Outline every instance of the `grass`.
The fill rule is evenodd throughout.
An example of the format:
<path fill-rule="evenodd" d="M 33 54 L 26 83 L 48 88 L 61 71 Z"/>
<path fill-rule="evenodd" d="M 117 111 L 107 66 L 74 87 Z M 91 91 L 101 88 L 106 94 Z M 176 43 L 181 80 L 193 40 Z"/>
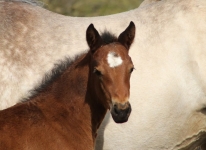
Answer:
<path fill-rule="evenodd" d="M 91 0 L 42 0 L 45 4 L 45 8 L 54 12 L 59 13 L 64 15 L 73 16 L 78 16 L 82 17 L 91 16 L 100 16 L 118 13 L 126 11 L 137 8 L 143 0 L 120 0 L 116 1 L 106 0 L 97 0 L 99 1 Z"/>

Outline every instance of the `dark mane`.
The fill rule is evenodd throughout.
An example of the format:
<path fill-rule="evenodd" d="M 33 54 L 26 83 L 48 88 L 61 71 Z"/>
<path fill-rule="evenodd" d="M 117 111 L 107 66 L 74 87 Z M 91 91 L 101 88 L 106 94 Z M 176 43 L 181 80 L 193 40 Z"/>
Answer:
<path fill-rule="evenodd" d="M 22 99 L 22 102 L 27 101 L 33 97 L 34 97 L 39 93 L 41 92 L 50 84 L 56 79 L 74 62 L 81 56 L 84 54 L 85 53 L 78 55 L 73 59 L 69 58 L 66 58 L 63 60 L 58 61 L 58 63 L 54 64 L 54 68 L 48 73 L 46 74 L 40 84 L 32 90 L 30 91 L 30 95 L 27 97 Z M 110 43 L 117 42 L 117 38 L 114 34 L 109 32 L 110 31 L 105 30 L 102 34 L 101 32 L 101 36 L 105 45 Z"/>
<path fill-rule="evenodd" d="M 38 86 L 37 86 L 29 92 L 31 94 L 28 97 L 24 98 L 21 100 L 22 102 L 27 101 L 33 97 L 35 97 L 38 93 L 42 92 L 45 88 L 55 80 L 69 67 L 81 56 L 85 53 L 81 53 L 83 54 L 76 55 L 73 59 L 67 57 L 63 60 L 59 60 L 56 64 L 55 63 L 53 69 L 49 72 L 45 74 L 44 78 L 43 79 Z"/>
<path fill-rule="evenodd" d="M 33 5 L 39 6 L 43 6 L 44 3 L 38 0 L 3 0 L 6 2 L 20 2 L 27 3 Z"/>
<path fill-rule="evenodd" d="M 109 44 L 110 43 L 117 42 L 117 38 L 116 35 L 106 30 L 102 33 L 101 32 L 101 36 L 103 40 L 104 44 Z"/>

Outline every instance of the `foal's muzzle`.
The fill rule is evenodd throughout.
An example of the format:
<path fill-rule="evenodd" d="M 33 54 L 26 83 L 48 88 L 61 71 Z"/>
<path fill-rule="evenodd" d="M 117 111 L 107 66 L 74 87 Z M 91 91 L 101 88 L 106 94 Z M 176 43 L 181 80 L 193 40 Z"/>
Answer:
<path fill-rule="evenodd" d="M 124 104 L 122 104 L 118 103 L 114 104 L 111 111 L 111 116 L 112 114 L 113 120 L 117 123 L 123 123 L 127 121 L 130 115 L 131 111 L 131 106 L 129 102 L 128 102 Z"/>

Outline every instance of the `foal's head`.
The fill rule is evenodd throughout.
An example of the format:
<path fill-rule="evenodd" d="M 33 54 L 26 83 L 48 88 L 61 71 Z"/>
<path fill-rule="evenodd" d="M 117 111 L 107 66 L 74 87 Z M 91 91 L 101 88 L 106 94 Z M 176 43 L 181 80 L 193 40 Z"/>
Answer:
<path fill-rule="evenodd" d="M 113 118 L 115 122 L 120 123 L 126 122 L 131 112 L 131 107 L 129 101 L 130 91 L 129 93 L 130 87 L 130 76 L 134 68 L 132 61 L 128 53 L 130 47 L 133 41 L 135 34 L 135 26 L 132 21 L 129 26 L 119 36 L 114 42 L 109 43 L 105 43 L 104 41 L 92 24 L 88 28 L 86 34 L 87 42 L 89 46 L 92 57 L 90 67 L 91 78 L 94 88 L 94 92 L 97 96 L 101 103 L 108 109 L 110 109 Z"/>

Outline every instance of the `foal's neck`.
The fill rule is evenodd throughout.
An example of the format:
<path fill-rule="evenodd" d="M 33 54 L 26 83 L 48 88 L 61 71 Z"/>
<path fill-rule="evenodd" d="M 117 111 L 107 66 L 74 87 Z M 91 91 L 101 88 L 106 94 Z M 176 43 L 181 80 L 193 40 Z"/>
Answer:
<path fill-rule="evenodd" d="M 90 71 L 88 62 L 90 62 L 90 55 L 88 54 L 82 56 L 73 63 L 66 71 L 62 73 L 60 77 L 56 79 L 53 83 L 46 88 L 46 90 L 39 94 L 44 98 L 42 98 L 46 103 L 46 104 L 44 109 L 50 109 L 51 106 L 47 105 L 52 103 L 53 107 L 56 105 L 55 107 L 60 107 L 68 112 L 70 119 L 72 117 L 73 122 L 77 118 L 81 120 L 81 123 L 84 122 L 84 126 L 88 126 L 88 128 L 90 128 L 93 140 L 96 136 L 96 132 L 106 113 L 106 109 L 102 106 L 97 97 L 94 93 L 92 86 L 89 86 L 89 75 Z M 58 112 L 57 115 L 59 115 Z"/>

